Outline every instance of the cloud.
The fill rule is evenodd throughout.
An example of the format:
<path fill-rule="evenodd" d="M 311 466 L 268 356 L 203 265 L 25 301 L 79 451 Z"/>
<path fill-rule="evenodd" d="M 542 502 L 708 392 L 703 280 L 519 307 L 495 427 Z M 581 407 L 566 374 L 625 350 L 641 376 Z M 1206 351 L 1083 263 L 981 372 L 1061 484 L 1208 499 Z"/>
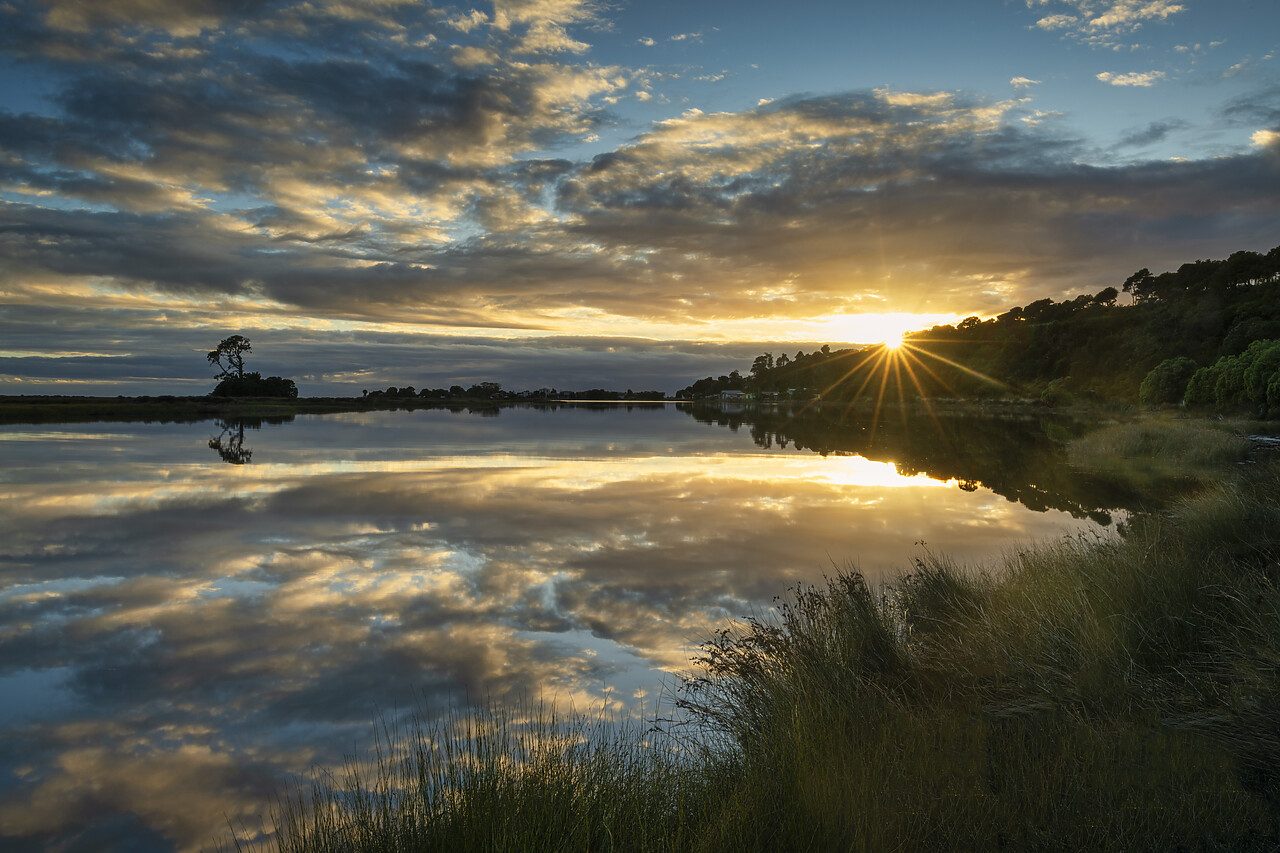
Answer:
<path fill-rule="evenodd" d="M 1270 85 L 1239 95 L 1225 104 L 1221 111 L 1223 117 L 1236 126 L 1260 125 L 1272 127 L 1280 126 L 1280 85 Z"/>
<path fill-rule="evenodd" d="M 1182 119 L 1168 119 L 1148 124 L 1145 128 L 1131 130 L 1126 132 L 1118 143 L 1116 147 L 1142 147 L 1164 141 L 1171 133 L 1189 128 L 1190 124 Z"/>
<path fill-rule="evenodd" d="M 1029 115 L 1024 116 L 1020 119 L 1023 123 L 1031 127 L 1037 126 L 1047 119 L 1054 119 L 1063 117 L 1065 114 L 1060 111 L 1053 111 L 1035 110 Z"/>
<path fill-rule="evenodd" d="M 1045 31 L 1063 31 L 1064 37 L 1084 42 L 1098 48 L 1115 49 L 1122 46 L 1119 37 L 1132 34 L 1148 23 L 1163 22 L 1187 10 L 1185 5 L 1164 0 L 1027 0 L 1027 8 L 1032 9 L 1039 7 L 1065 8 L 1070 11 L 1056 12 L 1038 18 L 1033 26 Z"/>
<path fill-rule="evenodd" d="M 165 212 L 81 211 L 12 204 L 0 207 L 12 331 L 27 353 L 83 350 L 106 331 L 92 331 L 96 311 L 141 348 L 160 325 L 185 327 L 187 349 L 209 348 L 207 326 L 324 328 L 331 323 L 406 324 L 404 344 L 379 357 L 356 338 L 333 337 L 333 354 L 284 335 L 308 357 L 269 371 L 294 376 L 308 390 L 452 383 L 449 374 L 536 386 L 564 382 L 608 385 L 583 349 L 558 357 L 536 342 L 518 358 L 475 361 L 470 344 L 427 349 L 436 368 L 403 358 L 425 335 L 475 327 L 508 328 L 514 336 L 579 329 L 687 339 L 694 328 L 713 334 L 756 317 L 765 323 L 865 310 L 995 310 L 1079 288 L 1099 288 L 1118 267 L 1182 263 L 1188 252 L 1212 258 L 1242 247 L 1268 248 L 1277 214 L 1266 167 L 1244 156 L 1187 164 L 1140 164 L 1110 169 L 1082 167 L 1078 146 L 1039 133 L 1014 102 L 983 101 L 952 93 L 884 91 L 781 100 L 736 113 L 688 112 L 587 163 L 547 160 L 465 169 L 395 159 L 395 178 L 366 179 L 393 204 L 410 180 L 469 190 L 469 202 L 439 214 L 441 233 L 424 241 L 423 223 L 363 212 L 359 219 L 303 197 L 279 196 L 280 178 L 256 192 L 277 192 L 276 205 L 233 214 L 198 208 Z M 49 360 L 6 362 L 5 372 L 29 382 L 50 381 L 60 372 L 140 382 L 163 371 L 163 362 Z M 607 362 L 627 384 L 645 385 L 698 370 L 693 358 L 655 361 L 649 374 L 628 373 L 625 359 Z M 1243 203 L 1258 213 L 1251 230 L 1224 227 Z M 77 330 L 75 340 L 40 342 L 40 330 L 60 325 Z M 484 229 L 465 239 L 450 236 L 451 222 Z M 522 362 L 550 364 L 550 376 L 532 375 Z M 919 244 L 919 222 L 930 223 L 929 247 Z M 974 275 L 996 283 L 975 293 Z M 1147 128 L 1147 139 L 1175 128 Z"/>
<path fill-rule="evenodd" d="M 654 46 L 656 42 L 653 38 L 649 37 L 641 37 L 636 40 L 639 44 L 650 47 Z"/>
<path fill-rule="evenodd" d="M 1113 86 L 1128 87 L 1150 87 L 1166 77 L 1165 72 L 1157 71 L 1149 71 L 1147 72 L 1135 72 L 1123 74 L 1112 72 L 1101 72 L 1095 75 L 1098 80 Z"/>
<path fill-rule="evenodd" d="M 477 10 L 473 10 L 469 13 L 465 14 L 459 14 L 452 18 L 445 20 L 447 25 L 462 32 L 467 33 L 480 28 L 491 22 L 490 19 L 484 12 Z"/>
<path fill-rule="evenodd" d="M 1041 29 L 1049 30 L 1062 29 L 1075 25 L 1081 20 L 1078 17 L 1069 15 L 1059 14 L 1044 17 L 1036 21 L 1035 26 Z"/>
<path fill-rule="evenodd" d="M 1253 132 L 1251 138 L 1251 142 L 1256 146 L 1264 148 L 1272 148 L 1280 150 L 1280 132 L 1274 130 L 1264 129 Z"/>
<path fill-rule="evenodd" d="M 145 341 L 160 328 L 181 328 L 188 347 L 208 349 L 207 328 L 340 331 L 524 338 L 584 333 L 674 340 L 766 337 L 777 324 L 869 310 L 979 313 L 1079 289 L 1096 289 L 1116 270 L 1268 246 L 1276 211 L 1264 149 L 1190 165 L 1136 163 L 1113 169 L 1087 167 L 1091 154 L 1044 111 L 1028 113 L 1023 101 L 986 99 L 958 92 L 880 89 L 768 100 L 738 112 L 686 111 L 582 158 L 575 146 L 621 125 L 610 104 L 629 92 L 651 98 L 650 74 L 594 63 L 555 41 L 595 13 L 587 3 L 500 4 L 492 23 L 415 4 L 228 4 L 195 42 L 102 19 L 94 37 L 52 26 L 29 7 L 6 12 L 0 44 L 31 72 L 51 76 L 49 108 L 41 113 L 0 113 L 0 272 L 6 285 L 1 321 L 26 341 L 4 368 L 10 383 L 53 383 L 74 369 L 103 389 L 111 376 L 135 389 L 165 369 Z M 1259 93 L 1226 106 L 1223 118 L 1249 129 L 1276 127 L 1274 96 Z M 353 366 L 308 380 L 328 389 L 367 381 Z M 78 329 L 79 340 L 38 342 L 38 323 Z M 539 32 L 549 36 L 546 53 L 520 53 Z M 389 367 L 371 370 L 368 381 L 404 382 Z M 172 368 L 172 388 L 188 388 L 198 377 Z M 491 364 L 523 380 L 528 371 L 502 360 Z M 1233 217 L 1241 207 L 1256 213 L 1242 228 Z M 133 341 L 132 356 L 106 344 Z M 1205 190 L 1194 205 L 1183 185 Z M 1129 75 L 1105 73 L 1114 86 Z"/>
<path fill-rule="evenodd" d="M 1028 78 L 1026 77 L 1018 76 L 1010 79 L 1010 84 L 1016 88 L 1021 89 L 1028 88 L 1033 85 L 1037 85 L 1041 83 L 1041 81 Z"/>
<path fill-rule="evenodd" d="M 1088 26 L 1093 29 L 1122 28 L 1132 29 L 1148 21 L 1163 20 L 1186 10 L 1184 5 L 1163 0 L 1121 0 L 1110 5 L 1105 10 L 1088 20 Z M 1081 8 L 1086 4 L 1080 3 Z"/>

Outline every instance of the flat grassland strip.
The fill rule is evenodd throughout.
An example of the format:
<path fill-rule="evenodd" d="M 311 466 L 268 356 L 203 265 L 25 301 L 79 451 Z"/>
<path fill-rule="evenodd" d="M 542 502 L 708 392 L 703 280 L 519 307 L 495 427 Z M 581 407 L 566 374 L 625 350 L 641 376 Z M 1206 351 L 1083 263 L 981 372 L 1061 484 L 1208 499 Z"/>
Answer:
<path fill-rule="evenodd" d="M 144 397 L 8 396 L 0 396 L 0 424 L 24 424 L 111 421 L 191 422 L 216 418 L 286 418 L 294 415 L 420 408 L 492 408 L 499 404 L 489 401 L 421 401 L 416 398 L 241 398 L 162 396 Z"/>

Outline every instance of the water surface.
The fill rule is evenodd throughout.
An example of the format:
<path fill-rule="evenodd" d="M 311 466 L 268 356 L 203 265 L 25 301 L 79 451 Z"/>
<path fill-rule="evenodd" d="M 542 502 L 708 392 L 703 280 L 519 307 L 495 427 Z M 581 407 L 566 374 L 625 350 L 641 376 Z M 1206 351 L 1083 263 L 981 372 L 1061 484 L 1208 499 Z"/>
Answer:
<path fill-rule="evenodd" d="M 1064 467 L 1053 430 L 1041 422 L 998 420 L 983 424 L 886 422 L 876 428 L 776 413 L 753 417 L 655 407 L 503 408 L 497 416 L 438 410 L 307 416 L 279 424 L 85 424 L 0 427 L 0 840 L 7 850 L 188 850 L 211 846 L 230 823 L 256 825 L 282 780 L 340 760 L 366 740 L 374 715 L 539 697 L 561 708 L 651 712 L 669 673 L 684 669 L 698 640 L 729 618 L 766 609 L 787 587 L 852 563 L 872 577 L 903 570 L 922 546 L 974 562 L 1032 541 L 1096 530 L 1120 502 L 1091 490 Z"/>

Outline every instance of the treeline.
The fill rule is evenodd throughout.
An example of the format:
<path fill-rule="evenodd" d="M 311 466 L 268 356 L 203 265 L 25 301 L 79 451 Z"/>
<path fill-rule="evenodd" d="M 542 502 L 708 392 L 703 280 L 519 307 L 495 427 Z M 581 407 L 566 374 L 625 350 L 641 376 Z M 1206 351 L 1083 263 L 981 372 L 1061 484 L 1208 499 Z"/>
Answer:
<path fill-rule="evenodd" d="M 1280 245 L 1267 253 L 1237 252 L 1224 260 L 1198 260 L 1157 276 L 1144 269 L 1113 285 L 1067 300 L 1041 299 L 985 320 L 976 316 L 909 335 L 898 352 L 880 346 L 857 350 L 798 352 L 795 357 L 758 355 L 747 376 L 737 373 L 700 380 L 676 395 L 694 399 L 723 392 L 821 394 L 825 399 L 1030 396 L 1055 405 L 1079 398 L 1132 403 L 1165 401 L 1224 407 L 1251 407 L 1258 413 L 1280 413 L 1280 385 L 1267 397 L 1276 370 L 1271 349 L 1252 344 L 1280 339 Z M 1140 390 L 1151 372 L 1159 366 L 1162 393 L 1149 395 Z M 1201 368 L 1205 371 L 1196 385 L 1190 380 Z M 1238 378 L 1252 370 L 1248 383 Z"/>
<path fill-rule="evenodd" d="M 1118 294 L 1114 287 L 1066 301 L 1040 300 L 985 321 L 971 316 L 953 327 L 944 325 L 908 337 L 912 347 L 953 361 L 981 375 L 967 374 L 926 355 L 923 360 L 932 366 L 942 365 L 944 375 L 967 393 L 1001 393 L 1011 390 L 1055 403 L 1071 401 L 1077 395 L 1131 402 L 1182 402 L 1191 376 L 1202 367 L 1217 375 L 1219 360 L 1239 359 L 1255 342 L 1280 338 L 1280 246 L 1265 254 L 1238 251 L 1225 260 L 1199 260 L 1155 276 L 1143 268 L 1123 281 L 1120 290 L 1131 295 L 1131 305 L 1116 305 Z M 1203 396 L 1185 399 L 1189 405 L 1254 406 L 1262 415 L 1267 381 L 1263 379 L 1261 395 L 1248 396 L 1236 393 L 1229 384 L 1212 401 Z M 1182 371 L 1181 388 L 1170 392 L 1166 374 Z M 1163 393 L 1152 394 L 1153 383 L 1165 376 Z"/>
<path fill-rule="evenodd" d="M 362 390 L 363 399 L 418 399 L 432 401 L 471 401 L 480 400 L 500 402 L 563 400 L 606 401 L 661 401 L 667 399 L 663 391 L 617 391 L 601 389 L 591 389 L 579 391 L 563 391 L 552 388 L 516 391 L 504 390 L 498 382 L 487 381 L 464 387 L 456 384 L 446 388 L 425 388 L 418 390 L 411 386 L 391 386 L 384 390 Z"/>
<path fill-rule="evenodd" d="M 784 393 L 795 392 L 809 394 L 834 387 L 841 381 L 848 367 L 849 359 L 862 351 L 856 348 L 833 351 L 827 344 L 807 354 L 801 349 L 792 357 L 782 353 L 776 357 L 770 352 L 757 356 L 746 377 L 736 370 L 717 378 L 705 377 L 676 392 L 676 399 L 695 399 L 716 396 L 726 391 Z"/>

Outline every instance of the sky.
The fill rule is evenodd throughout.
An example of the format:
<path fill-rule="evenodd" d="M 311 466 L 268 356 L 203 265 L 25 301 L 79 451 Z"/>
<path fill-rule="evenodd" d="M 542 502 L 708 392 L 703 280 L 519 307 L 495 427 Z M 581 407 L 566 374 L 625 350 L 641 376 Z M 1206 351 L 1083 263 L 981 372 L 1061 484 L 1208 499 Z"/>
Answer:
<path fill-rule="evenodd" d="M 215 384 L 204 354 L 233 333 L 253 341 L 246 369 L 294 378 L 304 396 L 496 381 L 509 388 L 676 390 L 703 376 L 748 368 L 755 353 L 874 342 L 902 331 L 1115 286 L 1141 266 L 1158 273 L 1189 261 L 1280 245 L 1280 5 L 1271 0 L 900 0 L 896 3 L 530 0 L 444 6 L 409 0 L 0 0 L 0 394 L 203 394 Z"/>

